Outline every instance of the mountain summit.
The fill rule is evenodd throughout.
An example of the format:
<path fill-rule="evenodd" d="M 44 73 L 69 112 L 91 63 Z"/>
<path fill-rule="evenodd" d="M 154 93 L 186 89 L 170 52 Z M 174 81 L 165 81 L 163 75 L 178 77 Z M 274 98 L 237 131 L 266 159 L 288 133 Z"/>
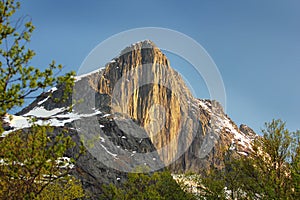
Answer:
<path fill-rule="evenodd" d="M 138 125 L 144 128 L 158 152 L 164 163 L 168 165 L 177 160 L 188 147 L 192 140 L 199 126 L 199 121 L 197 118 L 196 109 L 192 110 L 194 100 L 190 92 L 179 74 L 170 67 L 169 61 L 165 55 L 151 41 L 144 41 L 135 44 L 125 49 L 118 58 L 115 59 L 107 65 L 98 83 L 97 87 L 100 94 L 108 94 L 112 99 L 111 105 L 112 113 L 119 114 L 118 119 L 126 117 L 129 119 L 135 120 Z"/>
<path fill-rule="evenodd" d="M 171 68 L 169 60 L 152 41 L 146 40 L 131 45 L 123 50 L 118 57 L 114 58 L 103 68 L 91 73 L 77 77 L 73 94 L 66 102 L 57 103 L 56 98 L 60 98 L 63 93 L 63 86 L 57 86 L 42 94 L 27 107 L 20 112 L 11 121 L 7 120 L 10 127 L 6 133 L 29 126 L 25 119 L 32 116 L 37 118 L 37 123 L 41 123 L 42 119 L 54 126 L 56 132 L 65 128 L 78 144 L 83 141 L 88 152 L 76 162 L 74 174 L 82 180 L 85 188 L 95 194 L 99 193 L 101 183 L 116 182 L 140 165 L 146 165 L 151 170 L 158 170 L 167 166 L 173 173 L 191 171 L 198 172 L 211 166 L 219 166 L 219 156 L 223 149 L 232 149 L 242 155 L 246 155 L 251 149 L 251 142 L 255 135 L 246 125 L 242 125 L 241 129 L 224 113 L 220 104 L 216 101 L 198 99 L 194 98 L 180 75 Z M 75 150 L 67 156 L 72 157 L 79 149 Z M 88 145 L 92 141 L 93 145 Z"/>

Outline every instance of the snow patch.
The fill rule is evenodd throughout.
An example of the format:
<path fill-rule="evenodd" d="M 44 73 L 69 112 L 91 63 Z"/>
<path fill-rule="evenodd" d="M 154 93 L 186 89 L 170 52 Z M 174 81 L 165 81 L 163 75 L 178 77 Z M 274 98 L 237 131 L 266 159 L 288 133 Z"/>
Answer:
<path fill-rule="evenodd" d="M 118 155 L 111 152 L 102 144 L 100 144 L 105 151 L 110 155 L 116 158 L 117 156 Z"/>
<path fill-rule="evenodd" d="M 70 158 L 68 157 L 60 157 L 60 159 L 59 157 L 57 161 L 56 159 L 56 162 L 60 168 L 64 168 L 73 169 L 75 167 L 73 163 L 72 165 Z"/>
<path fill-rule="evenodd" d="M 111 115 L 112 114 L 107 114 L 103 115 L 103 117 L 107 117 Z"/>
<path fill-rule="evenodd" d="M 43 107 L 35 107 L 35 108 L 24 115 L 25 116 L 44 117 L 42 118 L 45 118 L 50 117 L 54 115 L 64 111 L 66 109 L 64 108 L 56 108 L 52 110 L 47 110 Z"/>
<path fill-rule="evenodd" d="M 206 103 L 201 100 L 198 101 L 200 106 L 205 110 L 211 112 L 211 110 L 206 104 Z"/>
<path fill-rule="evenodd" d="M 31 119 L 21 116 L 14 116 L 16 115 L 12 116 L 12 120 L 10 121 L 9 122 L 12 127 L 29 127 L 30 125 L 29 120 Z"/>
<path fill-rule="evenodd" d="M 100 68 L 98 69 L 97 69 L 88 73 L 80 75 L 75 77 L 75 82 L 76 82 L 82 79 L 83 78 L 88 76 L 99 72 L 105 68 Z"/>
<path fill-rule="evenodd" d="M 104 143 L 105 141 L 105 139 L 103 137 L 99 136 L 99 139 L 102 140 L 100 141 Z"/>
<path fill-rule="evenodd" d="M 48 96 L 48 97 L 41 101 L 36 104 L 41 105 L 42 104 L 50 98 L 50 96 Z"/>
<path fill-rule="evenodd" d="M 43 119 L 38 119 L 38 120 L 34 122 L 34 124 L 41 125 L 46 125 L 59 127 L 63 126 L 67 123 L 87 117 L 91 117 L 102 113 L 101 111 L 97 110 L 96 109 L 94 113 L 86 114 L 81 114 L 70 112 L 63 114 L 61 114 L 68 108 L 56 108 L 52 110 L 48 111 L 49 110 L 44 109 L 44 107 L 37 107 L 27 113 L 23 116 L 18 116 L 14 115 L 8 116 L 4 118 L 5 122 L 9 124 L 9 126 L 13 128 L 12 130 L 4 131 L 0 137 L 4 137 L 11 132 L 21 129 L 31 127 L 32 125 L 30 117 L 45 118 Z M 10 116 L 12 118 L 10 121 Z M 100 125 L 100 127 L 103 126 L 104 125 Z"/>
<path fill-rule="evenodd" d="M 244 152 L 239 152 L 241 151 L 237 152 L 238 153 L 245 156 L 248 156 L 248 153 Z"/>
<path fill-rule="evenodd" d="M 31 118 L 20 116 L 13 115 L 9 115 L 4 118 L 4 121 L 9 124 L 9 126 L 13 128 L 12 130 L 4 131 L 0 137 L 4 137 L 10 133 L 17 130 L 24 128 L 27 128 L 31 126 L 30 119 Z"/>
<path fill-rule="evenodd" d="M 57 87 L 53 87 L 46 92 L 52 92 L 52 93 L 57 90 Z"/>
<path fill-rule="evenodd" d="M 213 129 L 216 133 L 220 133 L 220 131 L 225 129 L 226 132 L 229 133 L 233 135 L 233 140 L 231 141 L 241 145 L 248 148 L 249 147 L 251 143 L 251 139 L 246 136 L 245 134 L 240 131 L 234 126 L 232 121 L 224 114 L 221 112 L 213 112 L 212 110 L 210 101 L 203 100 L 199 99 L 197 99 L 198 105 L 200 105 L 210 116 L 210 121 L 209 121 L 213 128 Z"/>

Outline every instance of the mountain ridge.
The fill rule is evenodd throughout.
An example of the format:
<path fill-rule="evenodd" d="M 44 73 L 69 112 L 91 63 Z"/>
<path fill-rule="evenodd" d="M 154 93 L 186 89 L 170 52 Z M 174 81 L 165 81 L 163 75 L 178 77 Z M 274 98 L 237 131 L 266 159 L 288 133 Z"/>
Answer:
<path fill-rule="evenodd" d="M 81 179 L 85 188 L 95 194 L 102 193 L 99 184 L 113 182 L 117 184 L 119 180 L 126 178 L 126 173 L 134 170 L 137 166 L 146 165 L 153 171 L 168 167 L 173 173 L 184 172 L 199 172 L 212 166 L 221 166 L 217 156 L 222 153 L 222 149 L 227 149 L 231 148 L 241 155 L 247 155 L 251 148 L 251 142 L 256 136 L 253 130 L 245 125 L 238 126 L 225 114 L 221 105 L 213 100 L 204 100 L 194 98 L 179 73 L 172 69 L 168 59 L 152 41 L 146 40 L 134 44 L 124 49 L 119 56 L 108 62 L 104 68 L 76 77 L 73 95 L 64 102 L 57 102 L 53 99 L 60 98 L 63 92 L 63 86 L 57 86 L 42 94 L 29 105 L 18 113 L 14 120 L 6 119 L 7 124 L 10 124 L 10 128 L 5 134 L 21 128 L 31 127 L 23 122 L 30 117 L 36 117 L 39 124 L 48 123 L 55 128 L 56 133 L 62 129 L 67 129 L 79 146 L 82 140 L 87 141 L 92 140 L 96 143 L 94 148 L 90 148 L 86 145 L 88 153 L 76 162 L 74 174 Z M 75 152 L 69 152 L 68 156 L 72 157 Z M 81 102 L 74 105 L 73 102 Z"/>

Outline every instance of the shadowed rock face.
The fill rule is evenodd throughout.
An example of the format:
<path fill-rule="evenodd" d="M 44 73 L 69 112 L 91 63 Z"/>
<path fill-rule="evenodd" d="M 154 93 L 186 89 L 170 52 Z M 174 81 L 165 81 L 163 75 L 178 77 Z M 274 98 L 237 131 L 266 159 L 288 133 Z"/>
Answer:
<path fill-rule="evenodd" d="M 222 168 L 220 160 L 223 150 L 235 145 L 235 151 L 244 154 L 251 150 L 251 141 L 256 135 L 249 127 L 242 125 L 239 129 L 231 119 L 223 112 L 223 108 L 217 101 L 195 99 L 179 74 L 172 69 L 166 56 L 150 41 L 142 41 L 124 49 L 119 56 L 108 63 L 105 68 L 93 73 L 78 77 L 74 87 L 74 95 L 64 102 L 56 102 L 52 99 L 60 98 L 63 92 L 63 85 L 40 95 L 34 102 L 21 111 L 18 115 L 29 116 L 38 116 L 38 119 L 47 119 L 55 128 L 56 133 L 63 129 L 67 130 L 77 143 L 80 144 L 80 138 L 86 141 L 93 141 L 93 147 L 86 146 L 89 151 L 76 162 L 74 174 L 82 180 L 84 187 L 96 197 L 101 191 L 101 184 L 122 181 L 126 176 L 126 172 L 132 171 L 136 166 L 146 165 L 155 171 L 167 166 L 172 172 L 199 172 L 212 166 Z M 37 111 L 54 113 L 43 118 Z M 67 154 L 72 157 L 79 152 L 77 148 Z M 68 110 L 74 100 L 77 102 L 72 111 Z"/>

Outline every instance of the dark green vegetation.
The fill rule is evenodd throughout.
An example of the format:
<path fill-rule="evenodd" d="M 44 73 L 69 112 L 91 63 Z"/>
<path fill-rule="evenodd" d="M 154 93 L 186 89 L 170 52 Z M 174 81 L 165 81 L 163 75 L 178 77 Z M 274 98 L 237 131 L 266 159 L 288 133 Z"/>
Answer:
<path fill-rule="evenodd" d="M 34 27 L 30 21 L 26 22 L 27 18 L 25 17 L 17 19 L 14 19 L 14 14 L 20 7 L 20 3 L 12 0 L 4 0 L 0 2 L 0 56 L 1 54 L 0 66 L 0 116 L 4 115 L 11 109 L 22 106 L 26 98 L 32 98 L 32 94 L 37 90 L 49 88 L 49 86 L 64 84 L 65 88 L 65 92 L 64 97 L 67 97 L 71 91 L 74 83 L 74 78 L 72 78 L 75 74 L 73 71 L 63 76 L 57 76 L 63 65 L 55 65 L 54 61 L 43 71 L 36 67 L 30 66 L 30 62 L 36 53 L 26 46 L 30 41 L 31 35 L 34 30 Z"/>
<path fill-rule="evenodd" d="M 193 195 L 182 190 L 173 178 L 169 172 L 165 171 L 166 172 L 156 172 L 152 174 L 142 173 L 130 173 L 127 180 L 119 187 L 115 186 L 116 185 L 111 184 L 107 186 L 103 186 L 104 192 L 102 199 L 112 199 L 116 200 L 121 199 L 123 200 L 142 199 L 152 200 L 157 199 L 166 200 L 173 199 L 184 200 L 188 200 L 197 199 Z"/>
<path fill-rule="evenodd" d="M 33 125 L 31 129 L 17 131 L 0 138 L 0 199 L 72 199 L 80 197 L 84 195 L 81 183 L 72 176 L 70 174 L 72 160 L 63 160 L 64 153 L 70 148 L 74 146 L 74 142 L 70 138 L 62 133 L 55 136 L 49 137 L 53 129 L 48 126 L 43 126 Z M 35 53 L 26 46 L 30 40 L 34 27 L 30 21 L 26 21 L 27 18 L 23 18 L 15 19 L 15 13 L 20 7 L 20 3 L 12 0 L 2 0 L 0 3 L 0 107 L 0 136 L 3 132 L 3 118 L 10 110 L 18 108 L 22 106 L 26 98 L 32 98 L 34 92 L 48 88 L 51 86 L 64 84 L 65 92 L 61 100 L 65 99 L 71 91 L 74 81 L 74 73 L 70 72 L 63 76 L 56 76 L 63 67 L 60 65 L 56 66 L 54 62 L 42 72 L 36 67 L 30 66 L 30 62 Z"/>
<path fill-rule="evenodd" d="M 275 120 L 265 124 L 265 129 L 262 130 L 263 136 L 259 136 L 254 140 L 253 147 L 253 151 L 248 155 L 241 155 L 232 149 L 225 150 L 222 157 L 223 169 L 218 169 L 211 166 L 210 170 L 204 172 L 200 175 L 196 174 L 183 175 L 179 182 L 181 190 L 171 177 L 171 174 L 167 172 L 157 172 L 153 174 L 141 174 L 135 173 L 129 174 L 128 180 L 118 187 L 114 185 L 104 186 L 104 199 L 267 199 L 298 199 L 300 194 L 299 186 L 300 162 L 300 132 L 289 132 L 285 127 L 285 123 L 280 120 Z M 189 180 L 195 189 L 191 197 L 191 185 L 187 185 L 184 180 Z"/>
<path fill-rule="evenodd" d="M 220 158 L 223 164 L 223 169 L 212 167 L 198 176 L 192 176 L 197 192 L 191 195 L 188 185 L 183 182 L 176 183 L 169 172 L 146 173 L 145 169 L 138 169 L 138 173 L 130 173 L 126 180 L 117 185 L 103 186 L 103 194 L 99 199 L 244 199 L 297 199 L 300 195 L 300 158 L 299 131 L 294 133 L 286 130 L 284 122 L 275 119 L 271 123 L 267 123 L 262 136 L 255 139 L 250 155 L 242 155 L 231 149 L 225 150 Z M 76 199 L 85 197 L 83 186 L 72 174 L 72 164 L 75 160 L 64 160 L 63 157 L 68 150 L 74 148 L 75 144 L 69 136 L 63 132 L 59 134 L 53 134 L 53 127 L 33 125 L 31 128 L 16 131 L 0 138 L 0 199 Z M 43 71 L 36 67 L 30 66 L 30 62 L 35 53 L 26 46 L 35 27 L 25 18 L 15 19 L 15 13 L 20 7 L 19 3 L 12 0 L 0 0 L 0 123 L 0 136 L 3 132 L 2 119 L 9 111 L 22 107 L 27 98 L 33 98 L 35 93 L 56 85 L 64 85 L 64 95 L 56 101 L 64 101 L 71 91 L 74 84 L 73 71 L 63 76 L 57 76 L 63 66 L 53 63 Z"/>
<path fill-rule="evenodd" d="M 64 158 L 64 154 L 68 149 L 73 147 L 74 143 L 70 138 L 63 135 L 63 134 L 52 137 L 47 136 L 47 133 L 51 133 L 52 128 L 47 126 L 42 126 L 34 125 L 26 131 L 22 130 L 11 133 L 0 141 L 0 158 L 2 159 L 0 165 L 0 199 L 50 199 L 62 197 L 65 199 L 71 199 L 83 196 L 83 190 L 79 181 L 74 178 L 73 176 L 69 175 L 72 169 L 73 161 L 66 158 Z"/>
<path fill-rule="evenodd" d="M 300 195 L 299 185 L 300 161 L 300 132 L 290 132 L 285 128 L 285 124 L 280 120 L 273 120 L 272 122 L 264 124 L 266 129 L 262 130 L 263 136 L 256 138 L 253 145 L 253 151 L 247 156 L 242 156 L 231 150 L 224 151 L 224 168 L 221 170 L 213 168 L 207 172 L 205 177 L 195 181 L 199 184 L 199 197 L 207 199 L 298 199 Z"/>

